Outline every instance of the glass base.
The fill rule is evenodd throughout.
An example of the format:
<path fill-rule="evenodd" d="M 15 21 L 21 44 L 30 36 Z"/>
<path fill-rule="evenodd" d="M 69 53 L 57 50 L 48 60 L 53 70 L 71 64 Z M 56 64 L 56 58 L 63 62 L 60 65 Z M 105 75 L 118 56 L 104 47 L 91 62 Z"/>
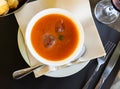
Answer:
<path fill-rule="evenodd" d="M 114 22 L 118 19 L 119 15 L 119 12 L 114 9 L 110 1 L 111 0 L 103 0 L 99 2 L 98 2 L 95 7 L 94 12 L 95 16 L 97 19 L 99 21 L 105 24 L 110 24 Z"/>

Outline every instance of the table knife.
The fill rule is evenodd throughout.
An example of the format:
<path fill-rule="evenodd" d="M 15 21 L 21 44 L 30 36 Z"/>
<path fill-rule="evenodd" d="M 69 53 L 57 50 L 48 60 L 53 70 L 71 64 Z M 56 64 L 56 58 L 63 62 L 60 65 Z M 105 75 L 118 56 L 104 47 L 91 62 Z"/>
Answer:
<path fill-rule="evenodd" d="M 104 84 L 105 81 L 108 77 L 116 64 L 118 59 L 119 59 L 120 53 L 120 42 L 119 42 L 116 48 L 115 49 L 115 50 L 112 55 L 103 73 L 95 88 L 96 89 L 101 89 L 103 84 Z"/>

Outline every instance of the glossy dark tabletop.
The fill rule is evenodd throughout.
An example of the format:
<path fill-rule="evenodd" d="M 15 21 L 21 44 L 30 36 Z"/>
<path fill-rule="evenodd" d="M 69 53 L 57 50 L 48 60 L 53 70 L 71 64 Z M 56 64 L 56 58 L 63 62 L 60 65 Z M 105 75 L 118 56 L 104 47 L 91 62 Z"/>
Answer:
<path fill-rule="evenodd" d="M 17 37 L 18 29 L 18 25 L 16 21 L 15 17 L 12 13 L 12 15 L 5 17 L 0 18 L 0 57 L 1 62 L 0 63 L 0 89 L 82 89 L 82 88 L 90 76 L 93 72 L 97 64 L 96 60 L 94 60 L 90 61 L 86 67 L 85 67 L 80 71 L 73 75 L 67 77 L 59 78 L 54 78 L 46 76 L 43 76 L 36 79 L 33 74 L 33 73 L 19 80 L 16 80 L 12 78 L 12 73 L 16 70 L 23 68 L 28 67 L 27 63 L 24 61 L 20 53 L 18 46 Z M 115 42 L 117 44 L 120 39 L 120 32 L 116 31 L 116 30 L 105 25 L 99 22 L 94 18 L 95 22 L 98 29 L 99 34 L 103 43 L 104 46 L 106 42 L 109 41 Z M 120 57 L 114 69 L 109 77 L 106 81 L 103 87 L 103 89 L 109 89 L 116 75 L 116 74 L 120 68 Z M 106 65 L 103 65 L 100 70 L 95 77 L 94 81 L 91 84 L 91 85 L 90 89 L 94 89 L 93 87 L 95 86 L 105 66 Z M 92 40 L 94 44 L 94 42 L 92 39 L 91 42 Z M 92 16 L 94 17 L 94 15 Z"/>

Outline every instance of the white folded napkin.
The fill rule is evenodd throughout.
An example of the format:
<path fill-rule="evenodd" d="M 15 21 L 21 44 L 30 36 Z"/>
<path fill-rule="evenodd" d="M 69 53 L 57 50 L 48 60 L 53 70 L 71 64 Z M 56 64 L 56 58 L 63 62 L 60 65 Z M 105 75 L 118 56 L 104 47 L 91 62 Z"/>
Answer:
<path fill-rule="evenodd" d="M 105 55 L 105 51 L 102 44 L 101 40 L 95 25 L 94 21 L 92 17 L 90 5 L 89 0 L 70 0 L 72 1 L 68 0 L 39 0 L 31 2 L 26 5 L 25 5 L 23 9 L 17 13 L 15 13 L 15 16 L 19 25 L 20 28 L 24 36 L 25 30 L 26 28 L 28 23 L 34 15 L 40 11 L 45 9 L 48 8 L 54 8 L 54 7 L 66 9 L 67 10 L 78 16 L 78 18 L 83 26 L 83 27 L 85 34 L 85 45 L 87 50 L 86 51 L 85 55 L 80 58 L 81 62 L 88 61 Z M 30 55 L 29 56 L 30 64 L 29 64 L 30 66 L 38 64 L 39 62 L 34 58 Z M 40 75 L 38 70 L 33 73 L 35 73 L 35 77 L 39 77 Z"/>

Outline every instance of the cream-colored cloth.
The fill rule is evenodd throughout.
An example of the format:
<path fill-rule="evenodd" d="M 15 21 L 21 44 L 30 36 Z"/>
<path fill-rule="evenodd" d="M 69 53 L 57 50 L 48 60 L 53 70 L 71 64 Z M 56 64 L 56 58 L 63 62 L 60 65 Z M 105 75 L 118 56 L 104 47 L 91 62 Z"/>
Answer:
<path fill-rule="evenodd" d="M 23 9 L 17 13 L 15 13 L 16 18 L 18 22 L 20 28 L 24 36 L 25 32 L 25 30 L 27 26 L 28 23 L 34 15 L 40 11 L 45 9 L 48 8 L 54 8 L 54 7 L 66 9 L 67 10 L 78 16 L 78 18 L 83 26 L 84 31 L 85 35 L 85 43 L 86 49 L 87 49 L 85 54 L 84 56 L 80 58 L 81 62 L 82 62 L 94 59 L 95 58 L 100 57 L 105 55 L 105 51 L 103 47 L 102 43 L 97 30 L 94 22 L 92 17 L 90 5 L 89 0 L 70 0 L 72 1 L 68 0 L 36 0 L 38 1 L 31 2 L 26 5 L 25 5 Z M 30 64 L 29 64 L 30 66 L 35 65 L 39 62 L 30 55 L 29 56 Z M 35 71 L 35 76 L 37 77 L 41 76 L 39 74 L 39 71 Z"/>

